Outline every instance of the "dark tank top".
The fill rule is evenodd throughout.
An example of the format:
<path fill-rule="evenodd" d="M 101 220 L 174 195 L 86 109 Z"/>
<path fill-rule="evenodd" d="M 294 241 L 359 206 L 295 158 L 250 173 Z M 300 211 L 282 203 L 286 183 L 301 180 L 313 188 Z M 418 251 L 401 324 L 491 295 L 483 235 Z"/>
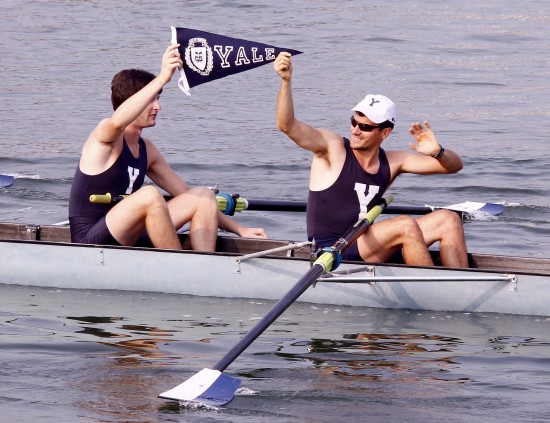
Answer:
<path fill-rule="evenodd" d="M 147 169 L 147 153 L 144 140 L 140 137 L 138 142 L 139 148 L 139 156 L 135 159 L 124 139 L 121 153 L 113 165 L 105 171 L 97 175 L 88 175 L 83 173 L 78 165 L 74 176 L 71 188 L 69 204 L 69 219 L 76 218 L 81 222 L 84 218 L 90 222 L 98 222 L 115 204 L 96 204 L 89 201 L 90 195 L 111 193 L 113 195 L 129 194 L 138 190 L 143 184 Z"/>
<path fill-rule="evenodd" d="M 390 170 L 388 161 L 384 150 L 380 147 L 379 154 L 379 160 L 380 164 L 377 173 L 371 174 L 365 171 L 356 159 L 350 146 L 348 138 L 344 138 L 346 153 L 345 163 L 340 174 L 335 182 L 329 188 L 319 191 L 309 191 L 306 216 L 307 220 L 307 232 L 309 240 L 332 240 L 337 239 L 347 231 L 365 213 L 380 202 L 382 196 L 388 187 L 390 180 Z"/>

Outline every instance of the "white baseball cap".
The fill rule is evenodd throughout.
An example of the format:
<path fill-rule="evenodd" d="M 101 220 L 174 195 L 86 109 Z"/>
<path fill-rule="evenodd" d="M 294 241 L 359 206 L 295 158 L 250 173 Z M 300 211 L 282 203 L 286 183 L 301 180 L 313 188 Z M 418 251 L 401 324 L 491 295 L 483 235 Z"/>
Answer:
<path fill-rule="evenodd" d="M 382 95 L 369 94 L 351 110 L 363 113 L 366 117 L 374 123 L 379 124 L 386 121 L 389 121 L 395 124 L 396 122 L 396 111 L 395 104 L 388 98 Z"/>

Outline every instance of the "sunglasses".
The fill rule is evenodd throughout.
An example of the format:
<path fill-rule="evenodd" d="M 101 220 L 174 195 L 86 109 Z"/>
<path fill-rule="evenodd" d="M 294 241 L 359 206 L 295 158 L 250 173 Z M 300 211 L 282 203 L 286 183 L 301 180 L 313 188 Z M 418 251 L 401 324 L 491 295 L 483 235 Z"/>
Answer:
<path fill-rule="evenodd" d="M 370 132 L 377 128 L 381 127 L 377 125 L 371 125 L 363 123 L 360 123 L 355 120 L 354 116 L 350 117 L 352 127 L 354 127 L 354 129 L 357 125 L 361 131 L 364 132 Z"/>

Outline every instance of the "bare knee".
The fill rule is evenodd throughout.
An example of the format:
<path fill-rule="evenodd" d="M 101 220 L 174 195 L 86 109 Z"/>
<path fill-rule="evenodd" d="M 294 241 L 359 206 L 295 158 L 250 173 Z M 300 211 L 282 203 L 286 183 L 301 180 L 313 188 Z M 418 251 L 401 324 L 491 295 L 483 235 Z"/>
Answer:
<path fill-rule="evenodd" d="M 427 215 L 419 217 L 418 221 L 427 245 L 431 245 L 439 241 L 464 243 L 464 231 L 461 218 L 456 212 L 448 210 L 438 210 Z"/>
<path fill-rule="evenodd" d="M 140 205 L 142 205 L 145 209 L 149 209 L 155 207 L 167 208 L 166 202 L 162 194 L 159 189 L 151 185 L 143 187 L 134 194 L 134 198 L 139 201 Z"/>
<path fill-rule="evenodd" d="M 197 201 L 198 208 L 213 208 L 217 210 L 218 207 L 215 193 L 211 189 L 204 187 L 193 187 L 186 193 Z"/>
<path fill-rule="evenodd" d="M 446 233 L 460 231 L 458 232 L 463 232 L 462 220 L 459 214 L 453 211 L 449 210 L 442 209 L 434 212 L 432 214 L 437 220 L 437 224 L 439 228 L 441 233 L 445 234 Z"/>
<path fill-rule="evenodd" d="M 422 236 L 422 232 L 417 220 L 409 216 L 402 215 L 392 219 L 394 222 L 401 235 L 408 236 L 406 237 L 413 236 Z"/>
<path fill-rule="evenodd" d="M 200 186 L 196 187 L 193 187 L 187 192 L 191 195 L 197 196 L 198 198 L 215 199 L 215 194 L 213 190 L 209 188 Z"/>

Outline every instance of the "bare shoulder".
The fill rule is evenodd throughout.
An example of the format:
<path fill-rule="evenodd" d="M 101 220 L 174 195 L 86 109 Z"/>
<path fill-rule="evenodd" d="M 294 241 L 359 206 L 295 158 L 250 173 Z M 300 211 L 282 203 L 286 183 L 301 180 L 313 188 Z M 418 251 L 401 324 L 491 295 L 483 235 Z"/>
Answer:
<path fill-rule="evenodd" d="M 110 118 L 103 118 L 92 131 L 87 139 L 86 144 L 94 144 L 113 145 L 119 142 L 122 143 L 122 131 L 115 129 Z"/>
<path fill-rule="evenodd" d="M 312 169 L 321 169 L 322 172 L 328 171 L 332 172 L 335 171 L 339 172 L 344 164 L 346 156 L 346 151 L 344 138 L 335 132 L 327 129 L 319 129 L 319 132 L 322 136 L 322 142 L 318 142 L 319 149 L 314 152 L 314 157 L 312 165 Z"/>
<path fill-rule="evenodd" d="M 146 148 L 147 153 L 148 169 L 160 163 L 164 164 L 165 160 L 161 152 L 156 145 L 150 138 L 142 137 L 144 141 Z"/>
<path fill-rule="evenodd" d="M 346 151 L 343 138 L 335 132 L 321 129 L 320 131 L 323 135 L 324 144 L 323 142 L 324 149 L 315 154 L 311 165 L 310 176 L 310 189 L 317 191 L 325 189 L 332 185 L 336 180 L 342 169 L 346 158 Z"/>
<path fill-rule="evenodd" d="M 331 130 L 323 128 L 318 128 L 319 139 L 317 144 L 319 148 L 315 153 L 316 156 L 329 156 L 345 154 L 345 149 L 344 140 L 342 136 L 335 132 Z"/>
<path fill-rule="evenodd" d="M 155 143 L 149 138 L 143 137 L 142 135 L 142 138 L 145 144 L 148 154 L 161 154 Z"/>
<path fill-rule="evenodd" d="M 330 142 L 337 142 L 341 144 L 343 147 L 343 138 L 341 135 L 334 131 L 329 129 L 323 128 L 318 128 L 319 133 L 320 133 L 323 138 Z"/>
<path fill-rule="evenodd" d="M 112 165 L 120 153 L 122 146 L 122 134 L 118 138 L 108 136 L 108 131 L 105 131 L 105 125 L 109 125 L 106 121 L 109 119 L 104 119 L 93 130 L 88 137 L 83 147 L 80 162 L 80 166 L 82 171 L 88 174 L 97 174 L 105 170 Z"/>

